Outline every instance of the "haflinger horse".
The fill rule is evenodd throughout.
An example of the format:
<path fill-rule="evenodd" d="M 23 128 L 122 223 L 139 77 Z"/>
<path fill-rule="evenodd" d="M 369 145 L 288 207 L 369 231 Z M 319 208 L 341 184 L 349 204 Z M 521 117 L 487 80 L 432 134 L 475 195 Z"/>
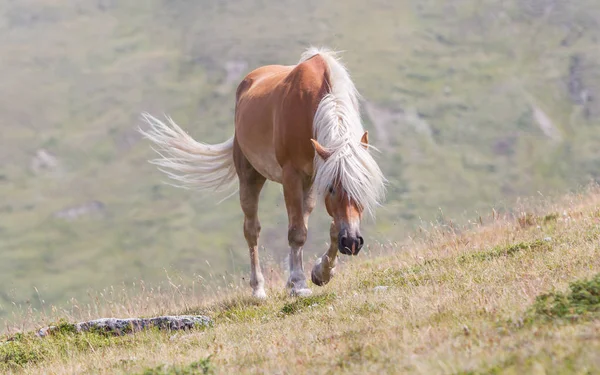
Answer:
<path fill-rule="evenodd" d="M 166 117 L 168 125 L 145 112 L 142 116 L 149 126 L 147 130 L 140 129 L 143 135 L 154 143 L 161 158 L 150 160 L 171 178 L 179 182 L 179 186 L 219 191 L 233 187 L 238 178 L 240 203 L 244 215 L 243 230 L 249 248 L 251 268 L 250 285 L 256 298 L 266 298 L 263 275 L 259 265 L 258 242 L 261 227 L 257 213 L 260 193 L 267 179 L 282 184 L 288 219 L 288 240 L 290 249 L 288 289 L 291 295 L 306 296 L 311 294 L 304 272 L 303 249 L 307 238 L 308 220 L 318 197 L 322 197 L 327 211 L 332 219 L 330 230 L 331 241 L 327 252 L 316 261 L 311 273 L 312 282 L 319 286 L 328 283 L 334 274 L 339 250 L 344 255 L 357 255 L 365 243 L 360 231 L 360 223 L 364 212 L 374 215 L 374 210 L 384 199 L 386 179 L 372 155 L 367 132 L 363 129 L 359 108 L 359 95 L 345 67 L 337 57 L 337 53 L 327 49 L 310 48 L 302 54 L 299 64 L 293 66 L 271 65 L 260 67 L 249 73 L 237 87 L 235 107 L 235 132 L 230 139 L 220 144 L 210 145 L 195 141 L 170 118 Z"/>

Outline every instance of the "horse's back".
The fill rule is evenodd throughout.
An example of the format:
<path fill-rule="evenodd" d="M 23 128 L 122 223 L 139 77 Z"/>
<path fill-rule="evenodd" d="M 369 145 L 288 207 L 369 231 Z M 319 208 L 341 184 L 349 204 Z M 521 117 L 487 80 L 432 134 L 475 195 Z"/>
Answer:
<path fill-rule="evenodd" d="M 270 180 L 281 182 L 283 165 L 290 164 L 309 175 L 312 174 L 312 161 L 315 154 L 310 142 L 312 135 L 312 121 L 317 107 L 327 88 L 327 67 L 322 58 L 316 56 L 295 66 L 270 65 L 258 68 L 249 73 L 238 86 L 236 97 L 235 131 L 238 144 L 244 154 L 257 171 Z"/>

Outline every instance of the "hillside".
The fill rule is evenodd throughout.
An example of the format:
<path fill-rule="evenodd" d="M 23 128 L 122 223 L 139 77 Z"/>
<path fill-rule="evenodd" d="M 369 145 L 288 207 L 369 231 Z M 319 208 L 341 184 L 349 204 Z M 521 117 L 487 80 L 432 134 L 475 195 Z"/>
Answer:
<path fill-rule="evenodd" d="M 248 287 L 234 282 L 225 289 L 192 290 L 173 285 L 172 290 L 159 292 L 141 287 L 136 291 L 114 291 L 112 295 L 94 294 L 98 297 L 92 306 L 75 306 L 69 311 L 49 311 L 44 320 L 33 323 L 23 315 L 27 329 L 38 328 L 51 322 L 62 321 L 62 331 L 40 340 L 30 333 L 9 335 L 12 341 L 0 340 L 0 371 L 11 373 L 71 373 L 118 374 L 349 373 L 491 374 L 595 374 L 600 373 L 600 253 L 600 189 L 596 187 L 579 196 L 570 196 L 536 211 L 532 205 L 515 217 L 492 215 L 465 227 L 436 226 L 393 249 L 388 248 L 357 258 L 343 258 L 341 269 L 332 282 L 309 297 L 297 299 L 284 296 L 278 277 L 269 277 L 268 293 L 272 296 L 265 302 L 249 299 Z M 164 313 L 206 314 L 215 321 L 211 327 L 191 331 L 163 332 L 153 330 L 120 337 L 97 333 L 73 334 L 66 323 L 107 316 L 150 316 Z"/>
<path fill-rule="evenodd" d="M 598 133 L 600 76 L 599 64 L 600 7 L 595 0 L 564 1 L 542 0 L 466 0 L 346 1 L 343 7 L 336 1 L 265 1 L 231 0 L 217 2 L 105 0 L 87 2 L 44 0 L 0 1 L 0 97 L 0 269 L 0 317 L 12 319 L 14 311 L 40 312 L 43 304 L 63 306 L 73 299 L 83 306 L 93 302 L 86 291 L 129 288 L 143 280 L 155 288 L 172 276 L 186 287 L 210 282 L 224 284 L 223 277 L 248 271 L 247 253 L 241 229 L 241 213 L 235 197 L 216 206 L 214 197 L 164 186 L 164 176 L 146 161 L 154 154 L 136 132 L 140 112 L 167 113 L 196 138 L 213 143 L 231 136 L 234 86 L 244 73 L 260 65 L 273 63 L 294 64 L 308 44 L 325 45 L 344 51 L 343 57 L 364 99 L 365 124 L 382 153 L 377 157 L 390 181 L 388 198 L 375 223 L 367 223 L 363 232 L 372 248 L 398 241 L 423 222 L 465 221 L 492 206 L 502 213 L 522 196 L 560 194 L 598 177 L 600 141 Z M 266 269 L 283 264 L 286 251 L 286 218 L 279 186 L 269 184 L 260 203 Z M 320 205 L 310 227 L 307 261 L 323 251 L 327 233 L 326 218 Z"/>

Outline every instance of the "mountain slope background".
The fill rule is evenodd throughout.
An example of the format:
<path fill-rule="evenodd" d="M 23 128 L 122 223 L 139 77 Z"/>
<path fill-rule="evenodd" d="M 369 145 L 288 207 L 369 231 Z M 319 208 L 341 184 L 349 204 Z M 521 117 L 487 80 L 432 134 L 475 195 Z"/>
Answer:
<path fill-rule="evenodd" d="M 223 274 L 247 271 L 248 258 L 241 228 L 242 218 L 236 196 L 217 205 L 215 197 L 164 185 L 165 177 L 146 161 L 155 155 L 136 131 L 140 112 L 166 113 L 198 140 L 217 143 L 232 135 L 235 86 L 245 73 L 263 64 L 295 64 L 307 45 L 325 45 L 339 50 L 363 96 L 364 120 L 373 144 L 381 149 L 378 159 L 390 182 L 387 201 L 375 223 L 365 223 L 365 235 L 372 246 L 399 240 L 423 221 L 466 220 L 492 208 L 511 207 L 518 197 L 568 191 L 592 179 L 597 180 L 600 169 L 599 99 L 600 91 L 600 5 L 595 1 L 514 0 L 398 1 L 348 2 L 322 1 L 165 1 L 101 0 L 86 2 L 46 0 L 0 1 L 0 255 L 0 316 L 9 317 L 13 310 L 88 299 L 86 292 L 141 280 L 155 284 L 177 274 L 184 283 L 218 282 Z M 267 269 L 285 262 L 287 220 L 280 187 L 269 183 L 261 200 L 263 263 Z M 306 262 L 325 250 L 328 221 L 320 205 L 310 222 Z"/>

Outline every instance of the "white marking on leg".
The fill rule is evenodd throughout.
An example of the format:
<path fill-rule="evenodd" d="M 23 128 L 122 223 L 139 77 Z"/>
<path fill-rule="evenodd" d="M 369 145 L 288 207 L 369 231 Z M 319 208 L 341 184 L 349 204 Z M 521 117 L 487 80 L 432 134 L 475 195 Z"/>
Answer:
<path fill-rule="evenodd" d="M 250 284 L 253 290 L 253 296 L 260 299 L 266 299 L 266 293 L 264 289 L 264 278 L 262 272 L 260 268 L 260 264 L 258 256 L 258 250 L 256 245 L 250 249 L 251 265 L 251 275 Z"/>
<path fill-rule="evenodd" d="M 289 261 L 290 275 L 288 281 L 288 287 L 292 289 L 290 292 L 292 295 L 303 296 L 309 295 L 313 292 L 307 287 L 306 277 L 304 273 L 303 260 L 303 251 L 302 247 L 291 246 L 290 251 L 290 263 Z"/>

